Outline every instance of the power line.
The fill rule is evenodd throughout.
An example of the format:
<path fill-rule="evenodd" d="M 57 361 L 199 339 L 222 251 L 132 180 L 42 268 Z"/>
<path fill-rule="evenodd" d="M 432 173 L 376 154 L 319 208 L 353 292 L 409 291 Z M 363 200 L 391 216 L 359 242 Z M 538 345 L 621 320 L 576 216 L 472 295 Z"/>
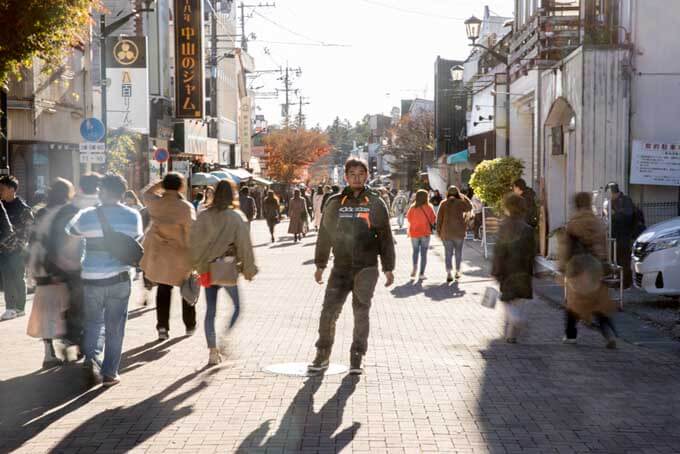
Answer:
<path fill-rule="evenodd" d="M 432 18 L 444 19 L 447 20 L 460 22 L 464 22 L 467 18 L 454 17 L 441 15 L 403 8 L 391 5 L 373 0 L 360 0 L 363 2 L 371 5 L 393 10 L 405 13 L 419 15 Z M 492 18 L 487 21 L 491 22 L 504 23 L 506 19 L 501 20 L 499 19 L 492 19 Z"/>
<path fill-rule="evenodd" d="M 279 45 L 299 46 L 316 47 L 344 47 L 348 48 L 353 46 L 349 44 L 322 43 L 317 43 L 311 42 L 309 43 L 299 42 L 277 41 L 261 40 L 257 40 L 257 42 L 261 43 Z"/>
<path fill-rule="evenodd" d="M 304 39 L 314 43 L 319 46 L 326 47 L 350 47 L 349 45 L 341 44 L 327 43 L 323 41 L 316 39 L 310 37 L 290 29 L 272 19 L 271 19 L 256 11 L 254 12 L 257 16 L 287 32 Z"/>

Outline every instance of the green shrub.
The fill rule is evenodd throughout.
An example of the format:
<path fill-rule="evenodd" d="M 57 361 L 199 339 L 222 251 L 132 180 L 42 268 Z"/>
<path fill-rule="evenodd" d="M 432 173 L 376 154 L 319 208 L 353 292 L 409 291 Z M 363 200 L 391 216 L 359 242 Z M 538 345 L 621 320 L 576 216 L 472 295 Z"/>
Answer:
<path fill-rule="evenodd" d="M 524 165 L 521 160 L 511 157 L 504 157 L 491 160 L 487 160 L 480 163 L 476 168 L 472 175 L 469 183 L 480 200 L 488 206 L 494 208 L 497 212 L 501 213 L 501 205 L 503 196 L 509 191 L 513 182 L 522 176 Z"/>

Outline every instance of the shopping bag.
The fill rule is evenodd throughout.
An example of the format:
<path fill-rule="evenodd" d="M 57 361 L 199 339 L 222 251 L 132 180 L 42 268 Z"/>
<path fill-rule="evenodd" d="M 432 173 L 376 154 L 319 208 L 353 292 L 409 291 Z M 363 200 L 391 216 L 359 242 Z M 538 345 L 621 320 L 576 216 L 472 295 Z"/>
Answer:
<path fill-rule="evenodd" d="M 487 287 L 484 293 L 481 304 L 485 307 L 493 309 L 496 305 L 499 295 L 498 289 L 491 287 Z"/>

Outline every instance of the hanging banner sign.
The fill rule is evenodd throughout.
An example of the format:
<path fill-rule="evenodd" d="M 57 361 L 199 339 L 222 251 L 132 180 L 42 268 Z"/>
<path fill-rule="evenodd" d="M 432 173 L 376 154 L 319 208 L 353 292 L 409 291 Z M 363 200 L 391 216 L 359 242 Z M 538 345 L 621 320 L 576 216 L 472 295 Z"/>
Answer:
<path fill-rule="evenodd" d="M 106 38 L 106 74 L 111 83 L 107 91 L 107 129 L 115 129 L 124 128 L 142 134 L 149 134 L 149 89 L 146 44 L 146 37 L 141 36 L 121 36 Z"/>
<path fill-rule="evenodd" d="M 179 119 L 202 119 L 204 115 L 204 92 L 202 30 L 203 19 L 202 4 L 203 0 L 175 0 L 174 4 L 175 18 L 175 77 L 176 95 L 175 100 L 176 106 L 175 117 Z"/>

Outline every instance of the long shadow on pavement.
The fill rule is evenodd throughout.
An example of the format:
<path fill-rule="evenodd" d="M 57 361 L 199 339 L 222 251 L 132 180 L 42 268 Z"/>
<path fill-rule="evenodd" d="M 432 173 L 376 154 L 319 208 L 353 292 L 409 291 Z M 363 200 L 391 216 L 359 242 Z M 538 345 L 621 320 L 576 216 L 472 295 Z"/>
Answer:
<path fill-rule="evenodd" d="M 56 421 L 86 404 L 101 394 L 102 388 L 88 390 L 87 380 L 82 368 L 75 366 L 69 366 L 44 370 L 39 370 L 30 374 L 12 378 L 8 380 L 0 381 L 0 452 L 10 452 L 18 448 Z"/>
<path fill-rule="evenodd" d="M 113 452 L 127 452 L 161 431 L 166 427 L 191 414 L 193 410 L 191 405 L 179 406 L 186 400 L 208 386 L 206 380 L 202 381 L 189 389 L 168 399 L 169 396 L 198 376 L 208 368 L 207 366 L 180 379 L 159 392 L 132 406 L 108 409 L 90 418 L 68 433 L 50 452 L 55 453 L 61 453 L 67 450 L 74 451 L 78 449 L 87 451 L 102 450 Z M 215 374 L 219 369 L 211 369 L 207 375 Z"/>
<path fill-rule="evenodd" d="M 356 422 L 333 437 L 334 433 L 342 424 L 344 410 L 350 397 L 354 392 L 359 381 L 359 377 L 347 375 L 343 379 L 341 384 L 334 395 L 326 402 L 318 413 L 314 413 L 314 396 L 323 382 L 323 376 L 309 377 L 293 399 L 282 420 L 276 432 L 267 439 L 272 422 L 268 420 L 246 437 L 237 449 L 236 453 L 247 453 L 254 450 L 263 451 L 269 448 L 279 450 L 283 452 L 301 452 L 304 448 L 311 449 L 317 448 L 321 451 L 340 452 L 352 442 L 361 424 Z"/>
<path fill-rule="evenodd" d="M 172 346 L 187 338 L 186 335 L 181 337 L 176 337 L 164 342 L 157 341 L 153 341 L 126 351 L 122 355 L 120 369 L 120 373 L 126 373 L 138 368 L 146 364 L 160 359 L 169 353 Z"/>
<path fill-rule="evenodd" d="M 460 289 L 459 284 L 456 282 L 450 284 L 444 283 L 437 285 L 430 285 L 424 286 L 422 281 L 414 281 L 412 280 L 402 285 L 392 288 L 391 293 L 395 298 L 402 299 L 407 299 L 422 293 L 426 297 L 433 301 L 445 301 L 451 299 L 460 298 L 467 294 L 465 290 Z"/>
<path fill-rule="evenodd" d="M 531 344 L 531 339 L 523 343 L 521 338 L 519 344 L 510 345 L 501 340 L 494 341 L 485 349 L 480 351 L 483 367 L 476 418 L 486 452 L 497 454 L 512 452 L 595 452 L 599 453 L 676 452 L 680 442 L 680 385 L 677 379 L 680 368 L 677 364 L 630 349 L 613 351 L 607 350 L 600 344 L 592 345 Z"/>

